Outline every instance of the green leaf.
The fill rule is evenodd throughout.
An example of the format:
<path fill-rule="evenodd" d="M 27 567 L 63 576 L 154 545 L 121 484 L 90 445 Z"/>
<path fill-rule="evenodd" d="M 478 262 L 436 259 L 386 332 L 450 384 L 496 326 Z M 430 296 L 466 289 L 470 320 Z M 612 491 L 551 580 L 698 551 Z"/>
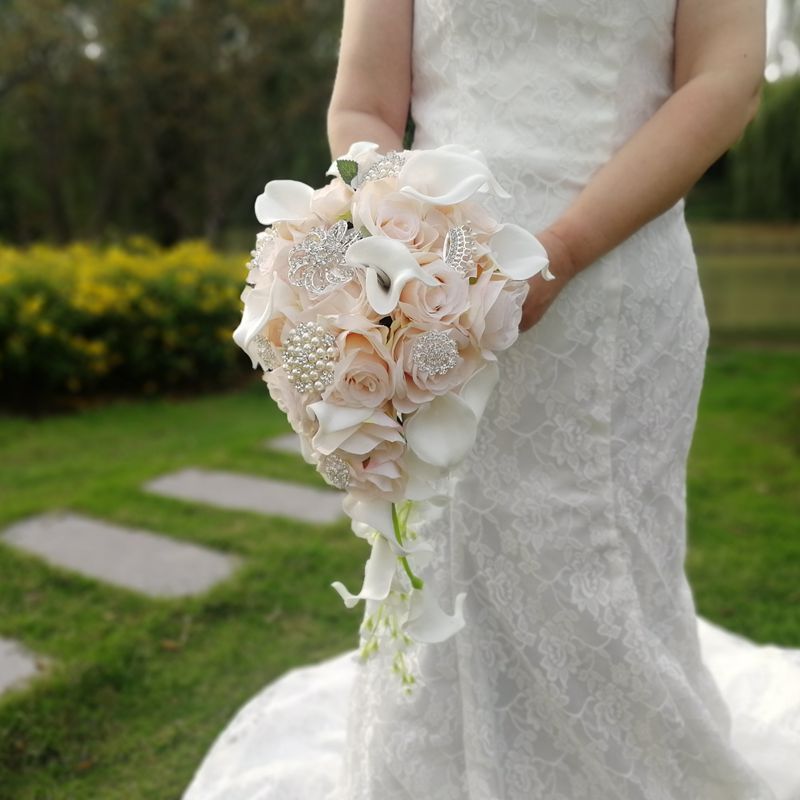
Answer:
<path fill-rule="evenodd" d="M 358 165 L 356 161 L 348 159 L 338 159 L 336 163 L 341 178 L 350 186 L 358 173 Z"/>

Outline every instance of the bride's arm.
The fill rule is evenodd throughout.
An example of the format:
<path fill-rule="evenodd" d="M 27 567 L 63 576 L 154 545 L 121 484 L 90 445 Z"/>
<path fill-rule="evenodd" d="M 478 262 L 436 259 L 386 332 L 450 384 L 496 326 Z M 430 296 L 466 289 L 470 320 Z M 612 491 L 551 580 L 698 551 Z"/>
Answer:
<path fill-rule="evenodd" d="M 372 141 L 378 143 L 381 152 L 402 148 L 409 106 L 411 87 L 411 48 L 413 0 L 345 0 L 338 64 L 327 116 L 327 133 L 332 158 L 343 154 L 354 141 Z"/>
<path fill-rule="evenodd" d="M 671 207 L 690 190 L 705 171 L 740 137 L 758 107 L 765 63 L 765 0 L 678 0 L 675 34 L 674 93 L 640 129 L 592 177 L 569 208 L 545 230 L 537 233 L 551 256 L 551 270 L 560 280 L 545 283 L 536 275 L 524 309 L 522 329 L 527 329 L 540 318 L 564 282 L 616 246 L 645 224 Z"/>

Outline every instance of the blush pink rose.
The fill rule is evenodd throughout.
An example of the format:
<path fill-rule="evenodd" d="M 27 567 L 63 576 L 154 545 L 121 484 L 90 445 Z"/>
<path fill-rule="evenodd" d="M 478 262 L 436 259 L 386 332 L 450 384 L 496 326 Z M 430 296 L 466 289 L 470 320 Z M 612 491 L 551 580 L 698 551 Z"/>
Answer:
<path fill-rule="evenodd" d="M 397 191 L 396 179 L 367 182 L 357 193 L 353 205 L 353 224 L 359 230 L 363 227 L 372 235 L 382 235 L 405 243 L 410 249 L 424 252 L 439 249 L 447 229 L 446 220 L 437 210 L 416 199 Z"/>
<path fill-rule="evenodd" d="M 354 191 L 349 185 L 339 178 L 335 178 L 327 185 L 314 191 L 311 201 L 311 210 L 329 225 L 349 214 Z"/>
<path fill-rule="evenodd" d="M 411 413 L 421 405 L 431 401 L 434 397 L 452 391 L 456 391 L 478 368 L 484 362 L 479 352 L 470 342 L 469 337 L 455 327 L 448 329 L 458 346 L 458 362 L 453 368 L 442 374 L 428 373 L 417 365 L 413 356 L 413 349 L 416 339 L 430 329 L 408 325 L 398 330 L 393 338 L 392 351 L 394 358 L 395 382 L 394 406 L 400 413 Z"/>
<path fill-rule="evenodd" d="M 303 396 L 299 394 L 289 380 L 284 369 L 281 367 L 269 372 L 265 372 L 262 377 L 267 386 L 270 395 L 278 407 L 286 416 L 293 430 L 309 442 L 319 428 L 314 416 L 308 413 Z"/>
<path fill-rule="evenodd" d="M 458 328 L 468 336 L 473 344 L 483 352 L 484 356 L 489 352 L 496 352 L 507 348 L 516 340 L 522 312 L 522 305 L 528 291 L 528 283 L 523 281 L 511 281 L 505 278 L 500 278 L 497 273 L 486 271 L 480 274 L 474 284 L 469 287 L 469 308 L 458 321 Z"/>
<path fill-rule="evenodd" d="M 425 266 L 426 271 L 438 280 L 438 286 L 429 286 L 418 280 L 411 280 L 404 286 L 399 299 L 399 308 L 408 319 L 423 326 L 434 327 L 438 325 L 452 323 L 467 309 L 469 301 L 469 283 L 467 278 L 448 266 L 439 259 Z"/>
<path fill-rule="evenodd" d="M 404 499 L 407 477 L 404 467 L 403 458 L 406 451 L 405 443 L 385 441 L 379 444 L 365 457 L 356 457 L 346 453 L 339 453 L 349 465 L 351 470 L 351 481 L 348 491 L 356 498 L 373 499 L 377 496 L 389 502 L 400 502 Z"/>
<path fill-rule="evenodd" d="M 389 401 L 394 393 L 394 376 L 392 355 L 387 343 L 387 327 L 380 325 L 361 325 L 362 330 L 345 330 L 337 336 L 339 355 L 334 371 L 334 381 L 323 393 L 322 398 L 329 403 L 355 408 L 375 408 L 383 406 Z"/>

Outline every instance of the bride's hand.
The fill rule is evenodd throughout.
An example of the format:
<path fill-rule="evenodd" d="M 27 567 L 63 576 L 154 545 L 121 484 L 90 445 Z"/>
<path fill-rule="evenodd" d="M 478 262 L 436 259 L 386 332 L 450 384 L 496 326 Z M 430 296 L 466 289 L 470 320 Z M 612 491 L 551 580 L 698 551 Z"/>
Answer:
<path fill-rule="evenodd" d="M 520 334 L 529 329 L 541 319 L 560 291 L 577 271 L 566 246 L 561 238 L 548 229 L 535 235 L 547 251 L 550 263 L 549 268 L 551 273 L 555 276 L 555 280 L 545 280 L 539 272 L 527 281 L 530 287 L 522 308 L 522 316 L 519 327 Z"/>

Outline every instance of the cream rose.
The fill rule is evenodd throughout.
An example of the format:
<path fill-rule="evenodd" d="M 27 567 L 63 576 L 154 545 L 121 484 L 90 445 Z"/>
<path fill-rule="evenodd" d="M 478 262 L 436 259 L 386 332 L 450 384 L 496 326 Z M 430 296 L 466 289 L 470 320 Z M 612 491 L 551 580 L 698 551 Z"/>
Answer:
<path fill-rule="evenodd" d="M 400 295 L 399 308 L 408 319 L 425 326 L 435 326 L 439 324 L 449 324 L 456 320 L 467 308 L 469 301 L 469 283 L 467 278 L 448 266 L 441 259 L 426 265 L 425 270 L 439 281 L 436 286 L 429 286 L 419 281 L 411 281 L 405 285 Z"/>
<path fill-rule="evenodd" d="M 392 354 L 386 342 L 388 329 L 381 325 L 361 323 L 360 330 L 350 329 L 338 334 L 337 341 L 339 356 L 334 371 L 334 381 L 322 394 L 324 401 L 344 406 L 376 408 L 382 406 L 390 400 L 394 392 L 394 376 Z"/>

